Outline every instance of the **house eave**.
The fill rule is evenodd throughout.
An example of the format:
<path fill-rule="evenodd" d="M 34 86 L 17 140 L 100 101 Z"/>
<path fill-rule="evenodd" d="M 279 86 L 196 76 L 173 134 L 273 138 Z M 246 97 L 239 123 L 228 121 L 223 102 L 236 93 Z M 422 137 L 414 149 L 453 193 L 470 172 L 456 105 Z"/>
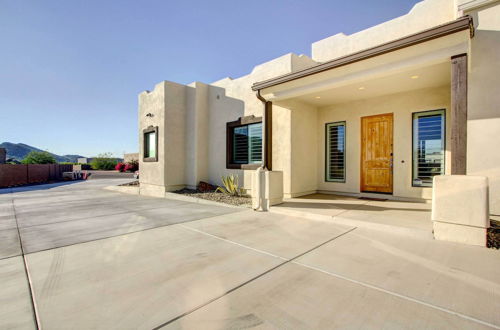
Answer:
<path fill-rule="evenodd" d="M 456 20 L 398 39 L 367 49 L 348 55 L 299 71 L 263 81 L 254 83 L 251 89 L 255 91 L 274 86 L 329 70 L 367 59 L 421 43 L 438 38 L 469 29 L 471 38 L 473 37 L 474 31 L 472 16 L 464 16 Z"/>

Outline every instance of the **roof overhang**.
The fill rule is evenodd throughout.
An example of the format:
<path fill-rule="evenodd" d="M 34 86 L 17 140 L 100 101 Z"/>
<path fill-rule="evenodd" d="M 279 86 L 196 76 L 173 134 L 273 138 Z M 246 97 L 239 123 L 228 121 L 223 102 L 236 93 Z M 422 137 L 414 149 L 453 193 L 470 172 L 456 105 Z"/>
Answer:
<path fill-rule="evenodd" d="M 464 16 L 454 21 L 431 28 L 418 33 L 414 34 L 389 42 L 345 56 L 299 71 L 256 83 L 252 86 L 252 90 L 257 91 L 313 75 L 358 62 L 378 56 L 416 45 L 462 31 L 469 30 L 469 36 L 473 37 L 474 31 L 473 22 L 471 16 Z"/>

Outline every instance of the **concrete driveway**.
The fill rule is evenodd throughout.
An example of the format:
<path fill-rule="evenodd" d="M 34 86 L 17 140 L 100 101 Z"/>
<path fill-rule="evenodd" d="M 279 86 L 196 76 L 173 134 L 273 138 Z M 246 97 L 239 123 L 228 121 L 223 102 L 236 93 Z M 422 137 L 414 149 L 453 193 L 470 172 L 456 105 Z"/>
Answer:
<path fill-rule="evenodd" d="M 139 329 L 174 328 L 198 329 L 289 328 L 436 328 L 500 328 L 500 251 L 465 246 L 370 229 L 273 213 L 258 213 L 248 210 L 121 194 L 100 189 L 123 179 L 103 179 L 65 185 L 40 186 L 36 189 L 16 189 L 0 192 L 0 317 L 0 328 L 34 329 L 37 321 L 42 329 Z"/>

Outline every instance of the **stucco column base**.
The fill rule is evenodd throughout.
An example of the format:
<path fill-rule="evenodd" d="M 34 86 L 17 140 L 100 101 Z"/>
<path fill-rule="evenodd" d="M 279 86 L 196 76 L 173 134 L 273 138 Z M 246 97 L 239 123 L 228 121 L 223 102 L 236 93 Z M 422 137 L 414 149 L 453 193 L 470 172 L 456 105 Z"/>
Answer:
<path fill-rule="evenodd" d="M 485 228 L 466 226 L 457 224 L 453 224 L 435 221 L 433 223 L 434 239 L 440 240 L 456 242 L 465 244 L 482 246 L 486 246 L 487 240 L 487 229 Z"/>
<path fill-rule="evenodd" d="M 270 171 L 260 168 L 252 173 L 252 206 L 254 210 L 261 211 L 268 211 L 270 206 L 277 205 L 283 203 L 283 172 L 279 171 Z"/>
<path fill-rule="evenodd" d="M 139 190 L 139 194 L 141 195 L 153 197 L 164 197 L 165 195 L 165 186 L 163 186 L 151 184 L 140 182 Z"/>
<path fill-rule="evenodd" d="M 454 175 L 434 176 L 433 185 L 432 212 L 433 229 L 435 239 L 450 241 L 473 245 L 486 246 L 487 236 L 487 229 L 490 223 L 489 218 L 488 178 L 480 176 Z"/>
<path fill-rule="evenodd" d="M 144 183 L 140 183 L 139 190 L 139 194 L 141 195 L 153 197 L 161 197 L 161 198 L 165 197 L 165 192 L 170 192 L 182 189 L 186 186 L 184 185 L 168 185 L 166 186 L 150 184 Z"/>

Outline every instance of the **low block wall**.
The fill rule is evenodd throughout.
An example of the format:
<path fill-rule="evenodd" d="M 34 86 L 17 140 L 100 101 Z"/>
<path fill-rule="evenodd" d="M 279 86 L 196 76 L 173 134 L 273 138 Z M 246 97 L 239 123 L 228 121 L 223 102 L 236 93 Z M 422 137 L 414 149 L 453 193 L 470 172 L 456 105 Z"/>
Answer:
<path fill-rule="evenodd" d="M 72 171 L 72 165 L 50 164 L 31 164 L 27 165 L 21 164 L 0 164 L 0 188 L 10 187 L 36 183 L 41 183 L 49 181 L 62 179 L 62 172 Z"/>
<path fill-rule="evenodd" d="M 90 164 L 81 164 L 79 165 L 73 165 L 73 171 L 78 171 L 91 170 L 92 168 Z"/>

